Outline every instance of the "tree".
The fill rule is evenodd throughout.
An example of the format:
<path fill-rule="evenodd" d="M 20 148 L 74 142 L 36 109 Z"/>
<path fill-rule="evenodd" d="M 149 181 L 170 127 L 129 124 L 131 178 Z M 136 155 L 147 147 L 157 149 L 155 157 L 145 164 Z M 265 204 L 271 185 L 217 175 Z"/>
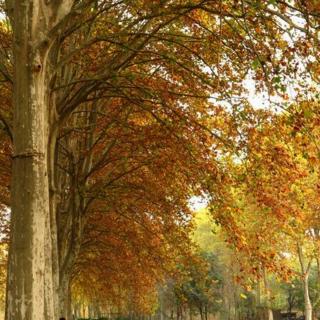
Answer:
<path fill-rule="evenodd" d="M 55 296 L 56 287 L 53 266 L 53 255 L 56 235 L 54 231 L 50 215 L 49 186 L 47 177 L 50 173 L 48 149 L 50 143 L 50 124 L 53 120 L 48 93 L 48 85 L 50 70 L 48 63 L 50 49 L 56 38 L 49 34 L 69 14 L 73 1 L 66 1 L 44 5 L 41 1 L 7 1 L 7 7 L 14 30 L 13 35 L 14 68 L 13 139 L 14 151 L 13 158 L 11 211 L 12 221 L 10 245 L 6 319 L 56 319 Z"/>
<path fill-rule="evenodd" d="M 247 140 L 244 146 L 241 164 L 230 161 L 233 182 L 227 193 L 222 194 L 222 205 L 215 208 L 219 219 L 224 219 L 223 226 L 228 228 L 232 234 L 230 241 L 247 256 L 251 265 L 252 274 L 258 275 L 257 271 L 262 269 L 280 274 L 289 280 L 294 273 L 298 273 L 304 287 L 305 313 L 307 319 L 312 319 L 312 306 L 309 289 L 309 278 L 313 261 L 318 257 L 318 172 L 318 165 L 315 160 L 318 150 L 314 139 L 318 134 L 318 128 L 315 122 L 316 115 L 314 103 L 303 103 L 299 105 L 293 105 L 288 110 L 291 114 L 271 115 L 264 111 L 253 112 L 254 116 L 248 115 L 248 125 L 240 128 Z M 295 268 L 291 268 L 289 263 L 290 257 L 298 261 L 299 271 Z"/>
<path fill-rule="evenodd" d="M 186 191 L 190 185 L 197 191 L 208 185 L 208 175 L 202 175 L 202 188 L 188 172 L 191 167 L 199 174 L 205 166 L 212 148 L 227 143 L 215 132 L 225 124 L 209 120 L 209 116 L 219 111 L 207 99 L 213 95 L 218 100 L 226 97 L 230 102 L 235 94 L 241 96 L 242 81 L 251 69 L 257 79 L 265 78 L 271 91 L 279 87 L 278 68 L 278 52 L 272 49 L 284 42 L 274 16 L 288 22 L 281 4 L 272 9 L 262 3 L 248 2 L 243 3 L 203 1 L 163 1 L 64 1 L 44 3 L 36 0 L 14 1 L 6 1 L 6 12 L 10 16 L 13 34 L 14 77 L 10 76 L 10 46 L 4 51 L 1 73 L 6 83 L 3 87 L 7 93 L 10 83 L 14 83 L 13 120 L 10 124 L 10 105 L 1 110 L 1 121 L 6 132 L 13 137 L 12 212 L 12 232 L 9 262 L 7 319 L 54 319 L 67 313 L 64 300 L 68 295 L 69 279 L 84 237 L 84 228 L 91 208 L 108 186 L 136 167 L 125 168 L 126 161 L 121 161 L 122 173 L 115 169 L 116 175 L 106 180 L 100 178 L 108 168 L 108 151 L 112 149 L 113 141 L 105 139 L 103 133 L 108 107 L 127 106 L 143 110 L 181 143 L 180 155 L 188 155 L 184 171 L 179 175 L 187 178 L 180 190 Z M 290 52 L 284 51 L 280 62 L 292 60 Z M 97 143 L 103 156 L 95 161 Z M 182 158 L 174 158 L 177 169 Z M 208 122 L 216 128 L 207 130 Z M 195 134 L 190 146 L 191 131 Z M 204 160 L 200 166 L 195 159 Z M 315 8 L 306 6 L 312 13 Z M 295 25 L 289 18 L 288 25 Z"/>

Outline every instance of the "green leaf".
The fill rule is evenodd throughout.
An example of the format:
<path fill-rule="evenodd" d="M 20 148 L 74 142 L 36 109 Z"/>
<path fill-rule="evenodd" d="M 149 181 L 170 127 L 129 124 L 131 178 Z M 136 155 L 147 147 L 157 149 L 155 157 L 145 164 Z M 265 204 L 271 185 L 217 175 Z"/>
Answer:
<path fill-rule="evenodd" d="M 259 59 L 257 57 L 252 63 L 252 68 L 255 70 L 259 68 L 260 66 L 261 68 L 261 64 Z"/>
<path fill-rule="evenodd" d="M 304 117 L 308 119 L 312 117 L 313 113 L 312 111 L 307 109 L 308 110 L 305 110 L 303 111 Z"/>
<path fill-rule="evenodd" d="M 281 82 L 281 80 L 280 76 L 275 76 L 272 80 L 273 83 L 277 83 L 277 84 Z"/>

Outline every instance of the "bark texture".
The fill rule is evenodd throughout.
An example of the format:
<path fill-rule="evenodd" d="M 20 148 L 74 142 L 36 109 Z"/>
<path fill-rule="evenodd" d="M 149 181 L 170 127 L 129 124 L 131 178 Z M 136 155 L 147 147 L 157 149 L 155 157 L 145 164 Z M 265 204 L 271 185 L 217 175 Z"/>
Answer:
<path fill-rule="evenodd" d="M 60 278 L 59 295 L 59 309 L 60 315 L 61 317 L 65 317 L 67 320 L 72 319 L 71 297 L 71 286 L 70 282 L 69 275 L 66 274 L 61 280 Z"/>
<path fill-rule="evenodd" d="M 48 58 L 51 46 L 54 42 L 54 37 L 50 38 L 49 34 L 69 11 L 73 2 L 69 1 L 13 0 L 6 3 L 13 27 L 14 39 L 14 120 L 13 134 L 14 152 L 12 187 L 12 216 L 11 241 L 9 257 L 6 314 L 6 320 L 45 320 L 57 319 L 57 290 L 54 280 L 56 278 L 53 261 L 56 254 L 53 249 L 56 245 L 56 233 L 52 225 L 54 221 L 51 216 L 48 174 L 48 165 L 50 161 L 48 154 L 48 149 L 50 132 L 49 109 L 49 82 Z"/>

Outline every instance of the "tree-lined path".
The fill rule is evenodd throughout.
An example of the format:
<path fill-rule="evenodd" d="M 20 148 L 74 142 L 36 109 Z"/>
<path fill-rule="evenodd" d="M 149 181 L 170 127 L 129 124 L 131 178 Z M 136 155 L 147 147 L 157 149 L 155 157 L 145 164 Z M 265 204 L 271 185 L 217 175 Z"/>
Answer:
<path fill-rule="evenodd" d="M 269 319 L 273 318 L 275 281 L 302 284 L 304 303 L 293 307 L 305 310 L 306 319 L 310 320 L 319 302 L 317 287 L 313 293 L 309 285 L 319 264 L 318 166 L 319 158 L 318 71 L 320 7 L 318 1 L 242 0 L 8 0 L 1 1 L 0 42 L 0 176 L 2 282 L 6 320 L 72 319 L 73 315 L 97 316 L 115 314 L 131 317 L 150 316 L 185 318 L 216 316 L 231 319 L 258 317 L 266 310 Z M 214 229 L 217 237 L 202 237 L 191 203 L 195 196 L 205 200 L 210 217 L 205 228 Z"/>

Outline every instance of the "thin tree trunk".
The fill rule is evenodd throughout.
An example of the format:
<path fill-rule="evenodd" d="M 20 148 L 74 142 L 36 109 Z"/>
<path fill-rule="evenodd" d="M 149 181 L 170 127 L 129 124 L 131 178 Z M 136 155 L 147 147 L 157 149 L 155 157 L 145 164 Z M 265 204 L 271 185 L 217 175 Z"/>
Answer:
<path fill-rule="evenodd" d="M 308 276 L 305 276 L 303 280 L 304 294 L 305 312 L 305 320 L 312 320 L 312 306 L 309 294 L 309 285 Z"/>
<path fill-rule="evenodd" d="M 267 305 L 267 316 L 268 320 L 273 320 L 273 311 L 271 307 L 271 294 L 269 285 L 266 272 L 264 268 L 263 270 L 263 272 L 264 284 L 266 293 Z"/>
<path fill-rule="evenodd" d="M 60 308 L 59 312 L 61 317 L 63 316 L 66 320 L 72 320 L 72 316 L 71 295 L 71 285 L 69 275 L 65 274 L 60 277 L 59 294 L 59 308 Z"/>
<path fill-rule="evenodd" d="M 74 314 L 76 319 L 78 319 L 80 316 L 80 304 L 78 301 L 74 306 Z"/>
<path fill-rule="evenodd" d="M 302 274 L 303 288 L 304 294 L 305 320 L 312 320 L 312 314 L 313 310 L 310 298 L 309 291 L 309 277 L 311 265 L 312 260 L 309 260 L 307 267 L 304 262 L 302 248 L 300 244 L 301 243 L 297 243 L 297 247 L 298 255 L 299 260 Z"/>
<path fill-rule="evenodd" d="M 66 320 L 71 320 L 71 292 L 70 288 L 71 284 L 70 281 L 73 267 L 80 249 L 82 233 L 83 233 L 82 212 L 79 198 L 76 192 L 71 201 L 72 203 L 72 209 L 68 213 L 68 219 L 70 219 L 66 225 L 65 229 L 70 231 L 69 234 L 64 236 L 59 239 L 59 260 L 60 264 L 59 269 L 60 276 L 59 277 L 60 282 L 59 287 L 59 308 L 60 316 L 66 318 Z M 61 236 L 61 232 L 59 232 L 59 236 Z"/>
<path fill-rule="evenodd" d="M 259 278 L 257 281 L 257 306 L 259 307 L 261 304 L 261 283 Z"/>
<path fill-rule="evenodd" d="M 49 195 L 49 202 L 50 224 L 52 252 L 52 266 L 53 288 L 54 307 L 57 313 L 59 309 L 59 274 L 60 276 L 59 267 L 58 237 L 57 213 L 58 193 L 56 180 L 57 178 L 55 168 L 56 154 L 57 130 L 52 130 L 49 136 L 48 149 L 48 173 Z M 55 109 L 54 101 L 53 101 L 49 108 L 51 111 L 49 114 L 49 122 L 50 126 L 53 126 L 56 119 L 55 118 Z"/>
<path fill-rule="evenodd" d="M 192 308 L 193 307 L 189 306 L 189 319 L 192 320 L 193 320 Z"/>
<path fill-rule="evenodd" d="M 163 298 L 163 290 L 161 287 L 158 289 L 159 295 L 159 304 L 160 316 L 160 320 L 165 320 L 164 317 L 164 313 Z"/>
<path fill-rule="evenodd" d="M 199 311 L 201 320 L 204 320 L 204 318 L 202 306 L 197 307 L 199 308 Z"/>

